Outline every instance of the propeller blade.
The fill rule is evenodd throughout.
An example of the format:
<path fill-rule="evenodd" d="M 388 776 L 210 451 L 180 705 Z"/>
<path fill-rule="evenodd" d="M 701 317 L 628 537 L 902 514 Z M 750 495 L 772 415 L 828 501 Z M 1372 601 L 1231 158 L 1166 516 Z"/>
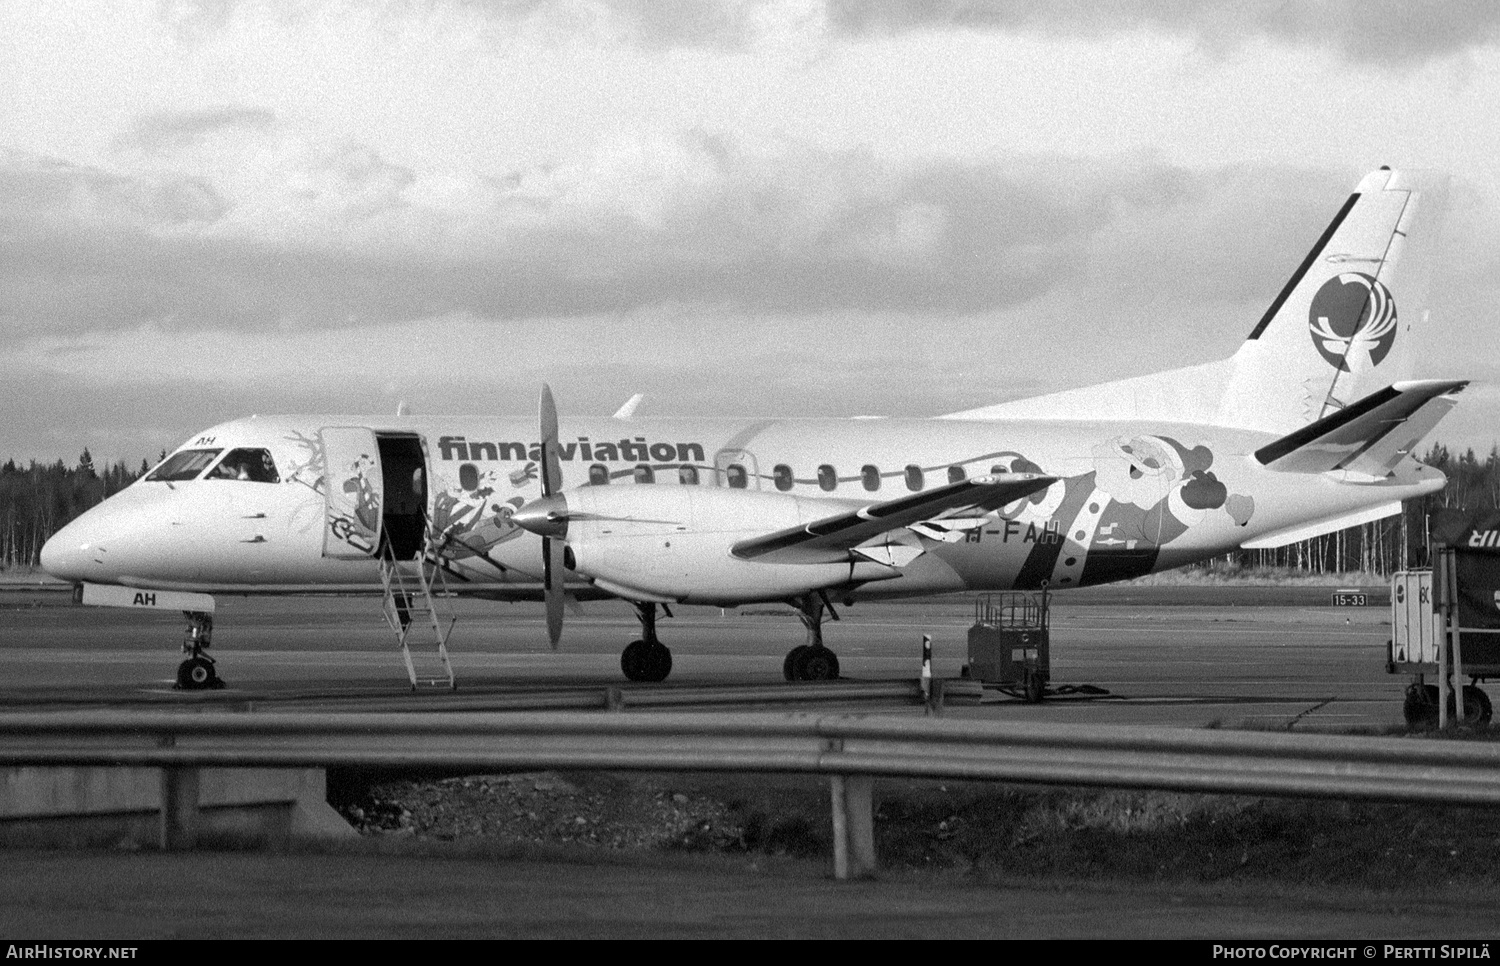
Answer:
<path fill-rule="evenodd" d="M 550 387 L 544 384 L 542 390 L 540 402 L 540 441 L 542 453 L 541 480 L 543 497 L 551 496 L 560 488 L 561 480 L 557 411 Z"/>
<path fill-rule="evenodd" d="M 549 640 L 555 650 L 561 638 L 565 602 L 563 590 L 564 553 L 565 545 L 561 537 L 566 531 L 566 502 L 555 496 L 561 484 L 561 474 L 558 439 L 559 430 L 556 406 L 549 386 L 543 384 L 539 409 L 542 499 L 533 504 L 541 513 L 561 511 L 561 525 L 552 536 L 544 530 L 542 538 L 544 593 Z M 561 508 L 551 505 L 561 502 Z"/>
<path fill-rule="evenodd" d="M 564 546 L 563 540 L 543 537 L 544 576 L 544 592 L 549 640 L 554 649 L 558 646 L 562 632 L 565 600 L 563 590 L 563 573 L 564 569 L 563 556 Z"/>

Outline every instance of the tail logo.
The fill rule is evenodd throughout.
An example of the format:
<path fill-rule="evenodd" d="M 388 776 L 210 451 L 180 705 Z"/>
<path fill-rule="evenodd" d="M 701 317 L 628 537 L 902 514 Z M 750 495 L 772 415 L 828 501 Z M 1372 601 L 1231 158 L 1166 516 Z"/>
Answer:
<path fill-rule="evenodd" d="M 1396 336 L 1397 311 L 1390 289 L 1366 273 L 1346 272 L 1329 279 L 1315 292 L 1309 312 L 1309 326 L 1313 344 L 1328 363 L 1341 371 L 1378 366 L 1390 351 Z"/>

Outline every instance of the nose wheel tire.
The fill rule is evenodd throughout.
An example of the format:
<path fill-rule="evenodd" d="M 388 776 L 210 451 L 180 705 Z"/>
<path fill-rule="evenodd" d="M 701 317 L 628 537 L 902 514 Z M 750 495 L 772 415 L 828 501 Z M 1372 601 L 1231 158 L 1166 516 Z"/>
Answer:
<path fill-rule="evenodd" d="M 178 667 L 176 688 L 183 690 L 198 690 L 222 688 L 224 683 L 218 678 L 212 662 L 206 658 L 200 656 L 184 660 Z"/>
<path fill-rule="evenodd" d="M 637 640 L 630 643 L 622 652 L 621 661 L 622 672 L 628 680 L 636 682 L 657 683 L 664 680 L 669 676 L 672 666 L 672 656 L 670 650 L 663 645 L 642 640 Z"/>

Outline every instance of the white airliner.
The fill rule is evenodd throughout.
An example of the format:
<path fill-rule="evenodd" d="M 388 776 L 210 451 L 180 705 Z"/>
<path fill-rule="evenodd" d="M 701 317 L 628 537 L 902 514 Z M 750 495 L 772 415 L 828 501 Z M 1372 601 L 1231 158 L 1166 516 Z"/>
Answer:
<path fill-rule="evenodd" d="M 1412 458 L 1414 448 L 1452 406 L 1464 381 L 1408 380 L 1444 209 L 1446 177 L 1382 168 L 1363 179 L 1235 354 L 1221 361 L 925 419 L 638 419 L 628 417 L 558 422 L 550 392 L 543 388 L 540 420 L 486 417 L 255 416 L 204 429 L 133 485 L 66 525 L 41 551 L 46 571 L 78 584 L 83 603 L 183 610 L 191 621 L 177 680 L 183 688 L 219 685 L 209 647 L 215 594 L 381 593 L 415 687 L 407 636 L 430 628 L 451 684 L 444 629 L 429 607 L 444 591 L 496 599 L 545 600 L 553 644 L 561 632 L 563 598 L 619 597 L 636 604 L 643 634 L 622 652 L 622 669 L 630 680 L 662 680 L 672 659 L 655 634 L 657 606 L 789 601 L 804 615 L 809 640 L 786 655 L 787 679 L 837 678 L 839 663 L 820 633 L 834 601 L 1041 587 L 1057 590 L 1135 577 L 1242 548 L 1274 547 L 1393 515 L 1404 501 L 1442 488 L 1444 475 Z"/>

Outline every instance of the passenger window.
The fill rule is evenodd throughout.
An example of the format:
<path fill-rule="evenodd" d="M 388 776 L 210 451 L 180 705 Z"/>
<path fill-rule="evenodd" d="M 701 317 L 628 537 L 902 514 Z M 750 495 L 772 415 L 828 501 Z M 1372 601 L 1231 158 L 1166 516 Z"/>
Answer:
<path fill-rule="evenodd" d="M 779 464 L 774 467 L 773 473 L 773 477 L 776 489 L 783 492 L 792 489 L 794 483 L 793 474 L 791 468 L 784 464 Z"/>
<path fill-rule="evenodd" d="M 699 482 L 699 475 L 697 467 L 688 465 L 680 466 L 678 473 L 679 479 L 679 484 L 686 485 L 697 485 Z"/>
<path fill-rule="evenodd" d="M 818 482 L 821 489 L 825 491 L 833 491 L 837 485 L 837 475 L 834 467 L 828 464 L 819 465 L 818 472 Z"/>
<path fill-rule="evenodd" d="M 874 464 L 867 464 L 861 468 L 861 478 L 862 484 L 865 490 L 872 492 L 878 491 L 880 487 L 881 481 L 879 470 Z"/>
<path fill-rule="evenodd" d="M 952 465 L 948 468 L 947 475 L 949 484 L 963 481 L 967 478 L 965 469 L 961 466 L 957 465 Z"/>
<path fill-rule="evenodd" d="M 905 469 L 905 480 L 907 488 L 914 492 L 922 490 L 925 482 L 923 472 L 921 468 L 914 464 L 910 464 Z"/>
<path fill-rule="evenodd" d="M 747 489 L 748 481 L 747 471 L 744 466 L 738 463 L 733 463 L 726 466 L 725 473 L 727 484 L 730 488 Z"/>
<path fill-rule="evenodd" d="M 163 462 L 144 478 L 149 481 L 176 482 L 196 479 L 222 450 L 217 448 L 203 450 L 187 450 L 176 453 Z"/>
<path fill-rule="evenodd" d="M 597 463 L 590 466 L 589 471 L 589 485 L 607 485 L 610 481 L 610 475 L 607 466 Z"/>
<path fill-rule="evenodd" d="M 230 451 L 208 475 L 207 479 L 222 479 L 266 483 L 279 483 L 279 476 L 269 451 L 264 449 L 241 448 Z"/>
<path fill-rule="evenodd" d="M 654 472 L 651 466 L 644 464 L 639 464 L 634 469 L 633 474 L 635 483 L 640 484 L 649 484 L 654 482 Z"/>
<path fill-rule="evenodd" d="M 459 471 L 459 479 L 460 485 L 464 490 L 472 491 L 478 488 L 479 482 L 479 475 L 477 467 L 473 464 L 469 463 L 465 463 L 460 466 Z"/>

